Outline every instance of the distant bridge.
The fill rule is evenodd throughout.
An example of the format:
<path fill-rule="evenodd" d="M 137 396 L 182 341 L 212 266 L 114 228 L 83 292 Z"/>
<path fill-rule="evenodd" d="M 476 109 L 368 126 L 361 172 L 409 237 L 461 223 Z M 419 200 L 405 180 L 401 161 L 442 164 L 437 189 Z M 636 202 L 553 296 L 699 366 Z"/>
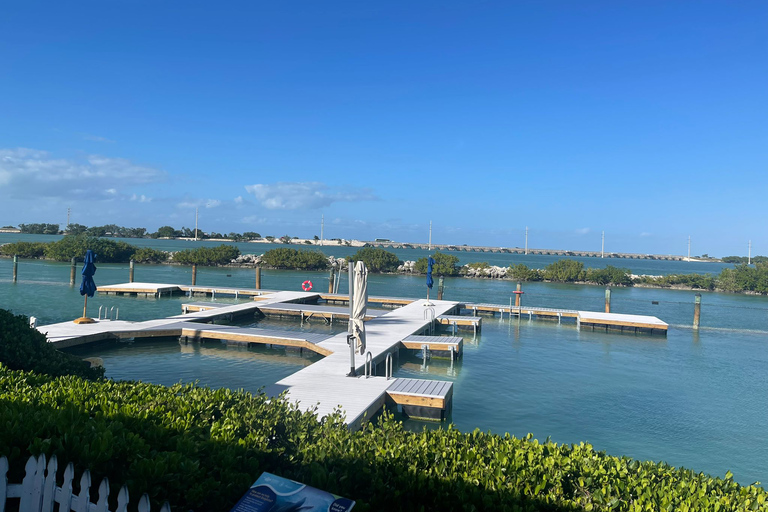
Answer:
<path fill-rule="evenodd" d="M 630 253 L 621 253 L 593 251 L 576 251 L 549 249 L 526 249 L 517 247 L 513 248 L 458 245 L 433 244 L 403 243 L 386 241 L 365 242 L 366 246 L 372 247 L 398 249 L 416 249 L 467 252 L 496 253 L 563 256 L 578 257 L 587 257 L 623 259 L 641 259 L 675 261 L 685 261 L 687 257 L 672 255 L 661 255 Z"/>

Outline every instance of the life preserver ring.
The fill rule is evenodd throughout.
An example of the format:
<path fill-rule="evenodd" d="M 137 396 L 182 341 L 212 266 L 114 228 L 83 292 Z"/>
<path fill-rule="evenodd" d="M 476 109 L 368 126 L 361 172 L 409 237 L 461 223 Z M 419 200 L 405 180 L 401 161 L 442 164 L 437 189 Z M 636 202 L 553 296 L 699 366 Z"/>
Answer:
<path fill-rule="evenodd" d="M 311 281 L 307 280 L 302 283 L 302 289 L 305 291 L 309 291 L 311 290 L 313 286 Z"/>

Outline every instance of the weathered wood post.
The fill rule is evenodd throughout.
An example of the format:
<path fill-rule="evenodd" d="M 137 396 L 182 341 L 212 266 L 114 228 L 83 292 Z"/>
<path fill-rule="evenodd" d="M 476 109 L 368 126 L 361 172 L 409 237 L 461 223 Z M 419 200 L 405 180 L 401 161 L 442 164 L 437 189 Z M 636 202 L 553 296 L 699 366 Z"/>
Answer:
<path fill-rule="evenodd" d="M 18 272 L 18 256 L 14 254 L 13 259 L 13 275 L 12 279 L 14 283 L 17 282 Z"/>
<path fill-rule="evenodd" d="M 523 293 L 521 289 L 521 284 L 519 281 L 516 286 L 516 291 L 512 293 L 516 294 L 515 295 L 515 307 L 519 308 L 521 305 L 521 296 Z"/>
<path fill-rule="evenodd" d="M 606 314 L 611 312 L 611 290 L 610 286 L 606 286 L 605 295 L 605 310 Z"/>
<path fill-rule="evenodd" d="M 334 289 L 335 272 L 335 268 L 333 266 L 330 271 L 329 280 L 329 287 L 328 292 L 329 294 L 333 293 Z"/>
<path fill-rule="evenodd" d="M 700 322 L 701 302 L 701 294 L 696 292 L 695 296 L 694 313 L 693 325 L 693 329 L 699 329 Z"/>
<path fill-rule="evenodd" d="M 134 268 L 135 264 L 133 259 L 132 258 L 129 262 L 129 282 L 132 283 L 134 282 Z"/>
<path fill-rule="evenodd" d="M 193 264 L 192 267 L 192 284 L 193 286 L 196 285 L 197 269 L 197 264 Z"/>
<path fill-rule="evenodd" d="M 444 278 L 445 277 L 441 276 L 439 278 L 438 285 L 437 300 L 441 300 L 443 299 L 444 285 Z"/>
<path fill-rule="evenodd" d="M 261 272 L 261 268 L 260 266 L 256 266 L 255 273 L 255 286 L 257 290 L 261 289 L 262 276 Z"/>
<path fill-rule="evenodd" d="M 70 287 L 72 287 L 75 285 L 76 275 L 76 258 L 72 256 L 71 260 L 70 277 Z"/>

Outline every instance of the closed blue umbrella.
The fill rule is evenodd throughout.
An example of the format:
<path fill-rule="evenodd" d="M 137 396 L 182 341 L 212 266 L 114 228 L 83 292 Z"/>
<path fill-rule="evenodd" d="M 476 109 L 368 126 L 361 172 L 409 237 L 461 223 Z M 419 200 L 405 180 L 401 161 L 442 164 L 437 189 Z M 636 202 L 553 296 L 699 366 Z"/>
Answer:
<path fill-rule="evenodd" d="M 435 260 L 430 256 L 428 258 L 427 279 L 426 283 L 428 288 L 427 295 L 427 301 L 424 306 L 431 306 L 432 304 L 429 300 L 429 296 L 431 288 L 432 288 L 434 283 L 432 275 L 433 267 Z"/>
<path fill-rule="evenodd" d="M 87 302 L 87 297 L 93 297 L 97 289 L 93 277 L 96 270 L 95 262 L 96 254 L 91 250 L 87 250 L 84 260 L 84 265 L 81 273 L 83 277 L 80 289 L 80 294 L 85 297 L 83 316 L 80 318 L 75 320 L 75 323 L 92 323 L 95 321 L 86 316 Z"/>

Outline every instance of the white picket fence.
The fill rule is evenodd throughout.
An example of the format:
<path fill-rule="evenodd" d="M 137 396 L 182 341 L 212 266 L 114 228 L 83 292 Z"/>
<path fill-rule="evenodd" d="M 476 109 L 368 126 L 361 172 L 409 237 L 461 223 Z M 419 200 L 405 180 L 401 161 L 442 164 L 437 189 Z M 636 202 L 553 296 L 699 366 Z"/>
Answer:
<path fill-rule="evenodd" d="M 56 512 L 111 512 L 108 507 L 109 483 L 107 477 L 102 480 L 98 490 L 99 497 L 96 505 L 90 502 L 91 477 L 89 471 L 85 471 L 80 480 L 80 495 L 73 495 L 74 467 L 72 463 L 68 464 L 64 472 L 64 480 L 61 487 L 56 486 L 57 458 L 52 456 L 46 467 L 45 455 L 29 457 L 25 467 L 26 474 L 21 484 L 9 484 L 7 480 L 8 462 L 6 456 L 0 457 L 0 512 L 5 512 L 10 499 L 19 499 L 18 512 L 53 512 L 55 504 L 59 504 Z M 128 489 L 124 485 L 117 495 L 117 509 L 113 512 L 126 512 L 129 499 Z M 151 512 L 148 494 L 144 494 L 138 502 L 138 512 Z M 159 512 L 170 512 L 170 506 L 166 502 Z"/>

